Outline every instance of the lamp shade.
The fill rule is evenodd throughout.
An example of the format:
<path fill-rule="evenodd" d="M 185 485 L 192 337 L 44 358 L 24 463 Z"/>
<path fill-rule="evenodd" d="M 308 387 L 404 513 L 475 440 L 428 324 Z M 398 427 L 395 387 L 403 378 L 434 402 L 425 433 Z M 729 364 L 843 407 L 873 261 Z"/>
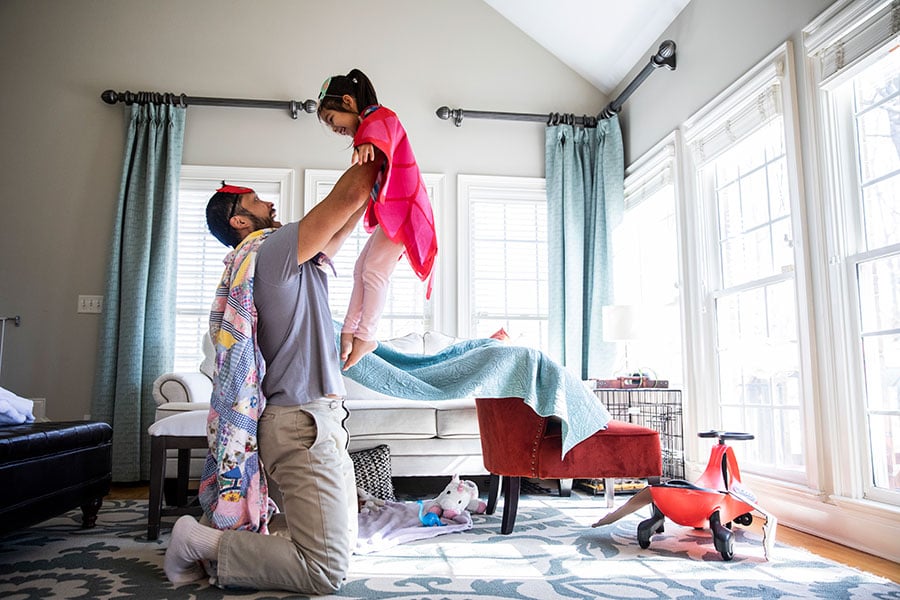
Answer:
<path fill-rule="evenodd" d="M 608 305 L 602 307 L 603 329 L 603 339 L 610 342 L 636 340 L 641 338 L 644 329 L 641 308 L 637 305 Z"/>

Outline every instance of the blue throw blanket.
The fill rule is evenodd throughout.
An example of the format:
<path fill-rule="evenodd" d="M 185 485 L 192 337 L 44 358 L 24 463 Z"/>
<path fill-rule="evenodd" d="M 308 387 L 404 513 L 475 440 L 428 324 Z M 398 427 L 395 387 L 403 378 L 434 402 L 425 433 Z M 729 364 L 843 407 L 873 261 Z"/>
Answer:
<path fill-rule="evenodd" d="M 533 349 L 509 345 L 490 339 L 475 339 L 452 345 L 433 355 L 405 354 L 382 345 L 344 373 L 351 379 L 379 393 L 402 398 L 432 401 L 470 397 L 489 398 L 519 397 L 539 415 L 560 417 L 562 424 L 562 456 L 574 446 L 606 426 L 611 417 L 599 399 L 575 376 L 541 352 Z"/>

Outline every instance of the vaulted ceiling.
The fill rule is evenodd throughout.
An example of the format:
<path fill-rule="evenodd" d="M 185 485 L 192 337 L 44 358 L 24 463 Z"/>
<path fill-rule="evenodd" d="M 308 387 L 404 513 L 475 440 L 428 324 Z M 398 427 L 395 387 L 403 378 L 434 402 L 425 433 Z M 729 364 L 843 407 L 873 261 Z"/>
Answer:
<path fill-rule="evenodd" d="M 610 95 L 638 63 L 643 64 L 656 52 L 655 42 L 690 0 L 483 0 L 490 6 L 568 66 L 605 94 Z"/>

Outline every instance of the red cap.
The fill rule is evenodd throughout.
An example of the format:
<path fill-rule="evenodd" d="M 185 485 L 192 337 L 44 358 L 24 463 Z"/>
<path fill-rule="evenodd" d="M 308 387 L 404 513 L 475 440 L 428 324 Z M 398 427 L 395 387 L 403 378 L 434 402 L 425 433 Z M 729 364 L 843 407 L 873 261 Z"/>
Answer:
<path fill-rule="evenodd" d="M 252 193 L 255 191 L 253 189 L 245 187 L 229 185 L 225 185 L 223 181 L 223 186 L 215 191 L 220 192 L 236 194 L 243 194 Z"/>

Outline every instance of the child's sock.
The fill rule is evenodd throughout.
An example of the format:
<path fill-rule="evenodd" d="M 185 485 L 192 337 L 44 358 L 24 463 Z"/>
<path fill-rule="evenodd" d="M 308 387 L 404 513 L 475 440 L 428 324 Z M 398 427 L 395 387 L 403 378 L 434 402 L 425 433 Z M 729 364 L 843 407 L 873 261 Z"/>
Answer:
<path fill-rule="evenodd" d="M 177 520 L 173 528 L 168 548 L 165 555 L 164 570 L 169 580 L 173 583 L 178 584 L 197 580 L 205 577 L 205 571 L 198 561 L 205 560 L 213 560 L 217 558 L 218 546 L 223 531 L 201 525 L 192 517 L 188 515 L 184 515 Z"/>

